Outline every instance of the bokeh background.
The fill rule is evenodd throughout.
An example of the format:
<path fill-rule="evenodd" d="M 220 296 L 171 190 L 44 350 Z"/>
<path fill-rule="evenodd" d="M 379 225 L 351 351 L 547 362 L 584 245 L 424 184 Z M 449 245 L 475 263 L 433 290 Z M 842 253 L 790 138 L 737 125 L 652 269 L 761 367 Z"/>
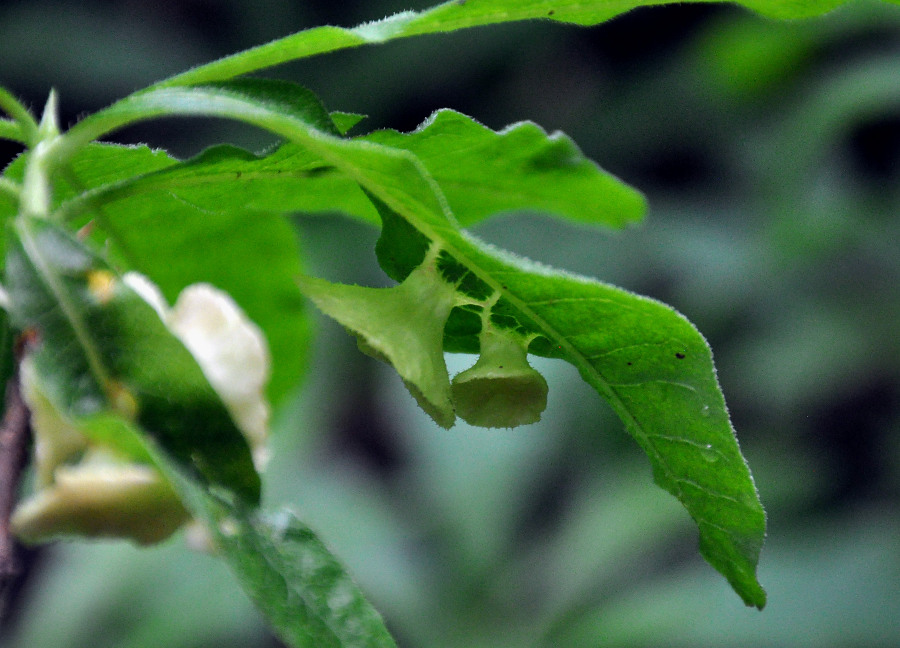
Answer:
<path fill-rule="evenodd" d="M 521 254 L 664 300 L 689 317 L 710 340 L 731 414 L 769 516 L 769 535 L 758 570 L 770 600 L 764 612 L 748 609 L 696 552 L 696 530 L 675 500 L 652 485 L 648 463 L 603 402 L 562 363 L 536 362 L 551 383 L 550 405 L 542 423 L 514 431 L 438 430 L 414 405 L 391 370 L 356 352 L 354 340 L 320 317 L 308 376 L 296 398 L 280 406 L 265 500 L 298 510 L 340 556 L 383 614 L 402 648 L 650 646 L 900 646 L 900 24 L 900 7 L 863 1 L 816 20 L 776 24 L 731 6 L 677 6 L 637 10 L 595 29 L 531 23 L 426 37 L 310 59 L 275 71 L 315 90 L 330 109 L 367 113 L 366 128 L 412 129 L 437 108 L 452 106 L 496 129 L 525 118 L 569 134 L 596 162 L 647 193 L 652 211 L 641 226 L 616 233 L 573 226 L 536 214 L 503 215 L 477 228 L 479 236 Z M 0 3 L 0 82 L 39 110 L 52 86 L 60 92 L 64 125 L 152 81 L 225 54 L 319 23 L 351 25 L 428 2 L 255 0 L 87 0 L 76 3 L 32 0 Z M 36 551 L 0 637 L 3 648 L 275 647 L 279 645 L 222 565 L 174 540 L 144 551 L 123 543 L 62 543 Z M 295 220 L 310 271 L 337 280 L 385 285 L 371 249 L 378 232 L 335 215 L 297 215 Z M 220 122 L 168 121 L 123 131 L 117 141 L 150 143 L 186 157 L 223 138 L 256 151 L 272 142 L 266 135 Z M 473 359 L 450 356 L 451 371 L 466 367 Z M 9 146 L 0 151 L 2 164 L 18 152 Z"/>

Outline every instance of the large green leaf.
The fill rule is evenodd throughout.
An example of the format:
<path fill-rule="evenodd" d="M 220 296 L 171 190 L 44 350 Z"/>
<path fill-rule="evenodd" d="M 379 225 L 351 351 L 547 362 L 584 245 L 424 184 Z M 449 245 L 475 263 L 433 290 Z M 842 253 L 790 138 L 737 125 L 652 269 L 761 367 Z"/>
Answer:
<path fill-rule="evenodd" d="M 6 282 L 12 326 L 29 332 L 30 351 L 44 390 L 54 405 L 73 419 L 86 419 L 114 410 L 133 418 L 183 464 L 212 483 L 223 484 L 251 502 L 259 501 L 260 484 L 247 443 L 189 351 L 171 334 L 153 308 L 115 276 L 103 260 L 67 232 L 43 220 L 21 218 L 16 221 L 7 252 Z"/>
<path fill-rule="evenodd" d="M 178 114 L 232 117 L 267 128 L 291 140 L 356 181 L 378 201 L 387 229 L 379 254 L 382 265 L 395 279 L 403 279 L 421 259 L 407 256 L 409 235 L 421 250 L 421 240 L 440 247 L 447 256 L 445 268 L 462 287 L 476 294 L 487 292 L 500 296 L 495 311 L 500 323 L 536 335 L 530 351 L 563 358 L 574 364 L 585 379 L 614 407 L 650 459 L 657 482 L 678 497 L 699 525 L 703 555 L 724 575 L 747 603 L 762 607 L 766 598 L 754 575 L 765 531 L 765 517 L 748 469 L 741 456 L 716 379 L 709 349 L 700 334 L 677 313 L 659 304 L 596 282 L 569 277 L 509 259 L 461 233 L 439 188 L 420 160 L 408 151 L 336 137 L 321 131 L 292 112 L 282 112 L 279 101 L 268 101 L 263 88 L 222 84 L 189 88 L 166 88 L 136 95 L 107 110 L 105 125 L 169 111 Z M 467 321 L 453 329 L 453 314 L 447 330 L 456 335 L 460 349 L 470 347 L 475 332 Z"/>
<path fill-rule="evenodd" d="M 598 24 L 638 7 L 671 4 L 674 0 L 451 0 L 421 12 L 405 11 L 381 20 L 366 23 L 352 29 L 329 26 L 312 28 L 193 69 L 165 81 L 161 85 L 187 85 L 227 79 L 302 58 L 338 50 L 418 35 L 445 32 L 500 23 L 533 19 L 544 19 L 587 26 Z M 845 3 L 849 0 L 738 0 L 739 4 L 770 17 L 789 19 L 821 15 Z M 702 2 L 711 2 L 716 0 L 695 0 Z"/>
<path fill-rule="evenodd" d="M 764 606 L 765 594 L 754 577 L 765 534 L 765 516 L 747 465 L 741 454 L 716 377 L 710 350 L 704 339 L 684 317 L 662 304 L 593 280 L 554 271 L 498 251 L 465 234 L 443 228 L 437 218 L 401 216 L 381 206 L 386 226 L 379 246 L 383 265 L 399 279 L 415 261 L 395 266 L 385 260 L 392 249 L 407 248 L 422 235 L 441 246 L 452 260 L 445 263 L 445 273 L 473 297 L 499 294 L 492 318 L 504 326 L 517 328 L 523 335 L 535 335 L 528 351 L 541 355 L 562 358 L 577 367 L 583 379 L 608 401 L 649 457 L 656 482 L 680 500 L 699 526 L 701 554 L 724 575 L 748 605 Z M 477 350 L 476 331 L 468 312 L 457 308 L 448 321 L 445 344 L 450 349 Z"/>

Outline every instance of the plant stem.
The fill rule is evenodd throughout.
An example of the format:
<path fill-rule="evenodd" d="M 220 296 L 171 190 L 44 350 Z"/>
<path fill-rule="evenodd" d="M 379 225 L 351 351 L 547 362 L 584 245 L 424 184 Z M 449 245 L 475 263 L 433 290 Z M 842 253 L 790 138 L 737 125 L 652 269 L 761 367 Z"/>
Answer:
<path fill-rule="evenodd" d="M 50 212 L 52 188 L 50 179 L 55 160 L 53 145 L 60 139 L 57 115 L 57 97 L 55 91 L 51 91 L 40 123 L 37 127 L 34 145 L 26 167 L 20 203 L 21 213 L 46 218 Z"/>

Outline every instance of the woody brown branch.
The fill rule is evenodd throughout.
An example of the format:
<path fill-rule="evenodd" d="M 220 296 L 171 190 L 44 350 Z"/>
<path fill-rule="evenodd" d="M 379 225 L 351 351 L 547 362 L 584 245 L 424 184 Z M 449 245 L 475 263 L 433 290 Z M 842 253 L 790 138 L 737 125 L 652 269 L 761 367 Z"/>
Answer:
<path fill-rule="evenodd" d="M 29 412 L 20 392 L 18 377 L 14 376 L 7 384 L 5 401 L 6 406 L 0 429 L 0 616 L 3 612 L 6 595 L 22 569 L 21 560 L 21 548 L 12 533 L 10 527 L 10 518 L 17 501 L 19 486 L 26 459 L 26 453 L 30 437 Z"/>

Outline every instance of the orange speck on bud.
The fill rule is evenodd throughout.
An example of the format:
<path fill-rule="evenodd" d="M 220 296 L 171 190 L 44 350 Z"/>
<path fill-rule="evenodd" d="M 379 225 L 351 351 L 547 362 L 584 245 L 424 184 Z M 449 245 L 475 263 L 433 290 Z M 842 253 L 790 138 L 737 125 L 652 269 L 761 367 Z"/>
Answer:
<path fill-rule="evenodd" d="M 99 303 L 104 304 L 108 303 L 113 297 L 115 287 L 116 277 L 113 273 L 107 270 L 90 270 L 87 275 L 87 286 L 90 293 Z"/>

